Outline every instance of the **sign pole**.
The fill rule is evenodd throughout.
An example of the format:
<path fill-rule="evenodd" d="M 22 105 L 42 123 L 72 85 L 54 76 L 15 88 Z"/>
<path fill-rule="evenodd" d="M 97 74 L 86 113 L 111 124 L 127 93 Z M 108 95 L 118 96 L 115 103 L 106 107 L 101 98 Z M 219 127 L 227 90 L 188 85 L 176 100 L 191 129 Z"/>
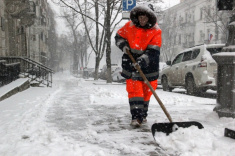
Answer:
<path fill-rule="evenodd" d="M 136 5 L 136 0 L 123 0 L 122 3 L 123 6 L 122 19 L 128 19 L 129 21 L 130 17 L 130 12 Z"/>

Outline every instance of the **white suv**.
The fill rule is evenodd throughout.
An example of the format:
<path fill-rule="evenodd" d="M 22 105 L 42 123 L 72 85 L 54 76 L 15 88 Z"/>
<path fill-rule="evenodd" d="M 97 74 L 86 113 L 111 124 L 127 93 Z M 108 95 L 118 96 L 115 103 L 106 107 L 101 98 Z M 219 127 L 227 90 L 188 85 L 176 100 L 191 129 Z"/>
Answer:
<path fill-rule="evenodd" d="M 215 61 L 212 57 L 213 54 L 221 52 L 222 48 L 226 45 L 222 44 L 213 44 L 209 45 L 203 44 L 204 45 L 199 45 L 182 51 L 174 58 L 172 62 L 168 61 L 166 62 L 168 66 L 162 70 L 161 75 L 162 86 L 164 91 L 170 91 L 177 87 L 182 87 L 187 90 L 187 94 L 192 95 L 196 95 L 199 93 L 205 92 L 207 89 L 211 89 L 216 90 L 217 63 Z"/>

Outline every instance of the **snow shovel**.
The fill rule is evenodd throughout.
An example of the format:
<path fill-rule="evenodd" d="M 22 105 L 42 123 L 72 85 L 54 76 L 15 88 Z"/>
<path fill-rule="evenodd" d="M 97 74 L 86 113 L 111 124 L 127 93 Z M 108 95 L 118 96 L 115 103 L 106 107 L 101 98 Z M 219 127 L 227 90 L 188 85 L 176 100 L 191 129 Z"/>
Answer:
<path fill-rule="evenodd" d="M 204 128 L 203 127 L 201 123 L 195 121 L 179 122 L 173 122 L 171 117 L 169 113 L 168 112 L 160 99 L 151 85 L 142 71 L 140 67 L 133 57 L 129 50 L 127 50 L 127 53 L 130 58 L 131 59 L 133 63 L 135 68 L 136 68 L 143 79 L 144 81 L 147 85 L 153 94 L 155 98 L 158 102 L 160 106 L 164 112 L 170 122 L 171 123 L 154 123 L 151 128 L 152 132 L 154 138 L 155 134 L 156 131 L 166 133 L 168 135 L 174 131 L 175 131 L 179 128 L 177 127 L 187 128 L 191 126 L 196 126 L 200 129 Z"/>

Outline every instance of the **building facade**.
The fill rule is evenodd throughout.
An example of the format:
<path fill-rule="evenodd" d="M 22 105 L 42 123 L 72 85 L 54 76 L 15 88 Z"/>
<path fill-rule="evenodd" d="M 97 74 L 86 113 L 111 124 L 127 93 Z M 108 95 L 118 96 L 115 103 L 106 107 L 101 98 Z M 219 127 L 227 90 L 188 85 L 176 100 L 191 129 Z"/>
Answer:
<path fill-rule="evenodd" d="M 164 12 L 160 19 L 161 19 L 160 25 L 162 29 L 162 33 L 163 43 L 161 51 L 163 61 L 170 60 L 182 50 L 191 47 L 195 45 L 204 44 L 217 44 L 226 42 L 227 32 L 227 26 L 229 21 L 230 13 L 229 11 L 218 11 L 217 6 L 217 0 L 182 0 L 179 4 L 172 7 L 164 11 Z"/>
<path fill-rule="evenodd" d="M 0 43 L 0 56 L 17 56 L 26 57 L 41 63 L 47 65 L 49 59 L 50 53 L 48 49 L 48 42 L 47 44 L 48 33 L 50 26 L 50 22 L 47 11 L 48 9 L 48 5 L 47 0 L 0 0 L 0 6 L 1 8 L 0 13 L 1 21 L 1 25 L 0 36 L 1 34 Z"/>
<path fill-rule="evenodd" d="M 5 18 L 5 11 L 4 11 L 5 9 L 5 5 L 4 0 L 0 0 L 0 53 L 5 56 L 6 54 L 7 47 L 6 42 L 7 44 L 6 39 L 6 35 L 5 31 L 6 33 Z"/>
<path fill-rule="evenodd" d="M 30 28 L 29 26 L 28 33 L 27 31 L 29 38 L 29 50 L 30 58 L 37 61 L 47 65 L 48 64 L 49 56 L 50 56 L 48 48 L 48 33 L 50 26 L 50 22 L 48 13 L 48 9 L 49 5 L 48 6 L 47 0 L 31 0 L 35 5 L 36 19 L 35 17 L 34 23 Z"/>

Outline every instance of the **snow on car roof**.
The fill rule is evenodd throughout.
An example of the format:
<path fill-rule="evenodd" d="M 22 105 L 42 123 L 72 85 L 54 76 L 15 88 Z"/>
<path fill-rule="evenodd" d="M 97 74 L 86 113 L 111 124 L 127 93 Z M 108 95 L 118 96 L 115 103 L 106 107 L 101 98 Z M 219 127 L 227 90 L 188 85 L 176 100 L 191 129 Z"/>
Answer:
<path fill-rule="evenodd" d="M 197 49 L 202 46 L 206 46 L 204 47 L 209 48 L 223 47 L 226 45 L 224 44 L 203 44 L 201 45 L 196 45 L 193 47 L 187 48 L 181 51 L 179 54 L 190 50 Z"/>
<path fill-rule="evenodd" d="M 207 44 L 206 47 L 211 47 L 209 48 L 218 47 L 222 47 L 226 45 L 224 44 Z"/>

